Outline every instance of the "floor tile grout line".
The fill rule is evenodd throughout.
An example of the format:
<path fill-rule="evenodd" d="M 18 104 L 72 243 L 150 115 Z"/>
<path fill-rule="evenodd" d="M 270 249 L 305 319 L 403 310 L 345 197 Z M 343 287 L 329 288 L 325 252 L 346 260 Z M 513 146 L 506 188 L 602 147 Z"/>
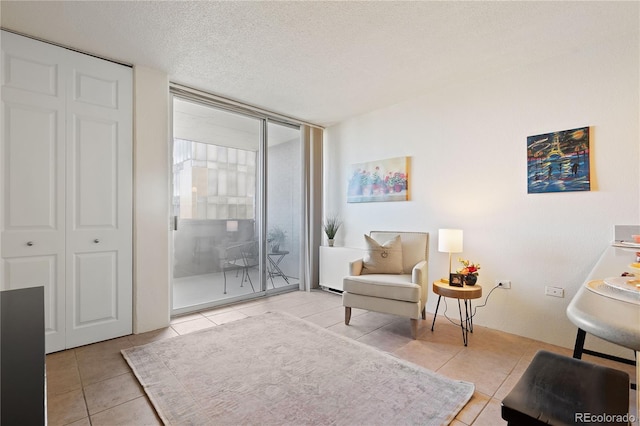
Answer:
<path fill-rule="evenodd" d="M 85 390 L 85 385 L 83 381 L 82 376 L 80 372 L 80 368 L 78 360 L 78 356 L 77 351 L 73 348 L 73 353 L 75 360 L 76 367 L 78 371 L 78 376 L 80 380 L 80 384 L 81 388 L 83 401 L 86 414 L 86 418 L 89 419 L 89 423 L 91 424 L 90 416 Z M 82 418 L 74 420 L 72 423 L 83 419 L 85 417 L 82 417 Z"/>
<path fill-rule="evenodd" d="M 112 406 L 99 411 L 91 414 L 88 414 L 89 419 L 90 418 L 104 412 L 115 408 L 131 402 L 141 398 L 148 399 L 145 392 L 141 395 L 139 395 L 131 399 L 124 401 Z"/>

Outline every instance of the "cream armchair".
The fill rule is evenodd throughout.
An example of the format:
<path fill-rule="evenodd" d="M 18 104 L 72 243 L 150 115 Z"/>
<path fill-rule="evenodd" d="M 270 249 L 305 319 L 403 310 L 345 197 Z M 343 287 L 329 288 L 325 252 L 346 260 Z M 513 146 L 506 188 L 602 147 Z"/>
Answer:
<path fill-rule="evenodd" d="M 350 276 L 343 278 L 343 293 L 342 298 L 345 309 L 345 324 L 349 325 L 352 308 L 356 308 L 408 317 L 411 321 L 411 335 L 415 340 L 417 332 L 418 318 L 425 319 L 425 310 L 428 291 L 428 258 L 429 234 L 418 232 L 404 232 L 372 231 L 369 236 L 378 243 L 383 244 L 392 240 L 400 235 L 402 258 L 402 270 L 395 273 L 367 273 L 366 259 L 359 259 L 350 263 Z M 375 268 L 371 270 L 377 272 Z"/>

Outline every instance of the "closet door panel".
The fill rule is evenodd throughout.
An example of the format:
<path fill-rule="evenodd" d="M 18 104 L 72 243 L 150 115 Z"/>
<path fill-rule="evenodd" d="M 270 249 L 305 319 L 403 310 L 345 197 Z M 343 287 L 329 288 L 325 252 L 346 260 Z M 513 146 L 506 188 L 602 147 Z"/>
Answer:
<path fill-rule="evenodd" d="M 55 255 L 43 256 L 17 257 L 6 259 L 4 267 L 5 275 L 4 279 L 7 284 L 5 290 L 17 289 L 44 286 L 44 298 L 45 310 L 44 321 L 46 340 L 46 351 L 51 352 L 64 349 L 65 311 L 56 308 L 64 298 L 64 289 L 56 285 L 57 282 L 64 282 L 64 270 L 60 270 L 59 265 L 64 263 L 58 260 Z"/>
<path fill-rule="evenodd" d="M 99 121 L 88 117 L 76 116 L 74 121 L 72 150 L 74 170 L 72 171 L 75 203 L 73 212 L 74 218 L 74 230 L 104 229 L 113 230 L 117 228 L 117 171 L 118 153 L 117 122 L 109 121 Z"/>
<path fill-rule="evenodd" d="M 76 255 L 74 261 L 73 296 L 75 300 L 74 325 L 75 329 L 111 322 L 117 319 L 117 283 L 117 252 L 112 251 L 108 252 L 88 253 Z"/>
<path fill-rule="evenodd" d="M 82 71 L 76 70 L 74 81 L 73 95 L 76 102 L 117 110 L 120 106 L 118 95 L 119 81 L 112 76 L 101 72 L 102 70 L 92 69 L 92 74 L 88 74 Z"/>
<path fill-rule="evenodd" d="M 2 116 L 0 152 L 2 171 L 0 178 L 2 209 L 0 214 L 1 230 L 1 289 L 15 289 L 39 286 L 45 287 L 46 350 L 50 352 L 65 349 L 65 235 L 66 231 L 64 198 L 65 194 L 65 146 L 66 130 L 64 94 L 66 90 L 57 59 L 60 49 L 2 31 Z"/>
<path fill-rule="evenodd" d="M 53 97 L 58 97 L 60 92 L 58 81 L 59 76 L 57 54 L 41 46 L 38 42 L 3 31 L 3 75 L 2 82 L 3 88 L 11 88 Z"/>
<path fill-rule="evenodd" d="M 67 337 L 69 346 L 76 346 L 132 333 L 132 92 L 132 69 L 85 56 L 73 59 L 68 87 L 67 128 L 69 132 L 67 139 L 67 271 L 74 271 L 67 283 L 67 301 L 69 314 L 67 318 Z"/>
<path fill-rule="evenodd" d="M 56 228 L 56 216 L 57 168 L 56 157 L 58 146 L 56 139 L 57 111 L 21 104 L 5 103 L 5 131 L 8 135 L 8 143 L 5 147 L 6 160 L 9 166 L 6 172 L 6 198 L 11 202 L 7 204 L 6 229 L 18 230 L 22 228 L 38 228 L 42 230 L 51 230 Z"/>

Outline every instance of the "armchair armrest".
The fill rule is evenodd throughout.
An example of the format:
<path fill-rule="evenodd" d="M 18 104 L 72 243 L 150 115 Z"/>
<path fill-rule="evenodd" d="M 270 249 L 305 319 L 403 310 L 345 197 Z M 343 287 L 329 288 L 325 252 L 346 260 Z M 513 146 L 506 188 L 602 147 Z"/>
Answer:
<path fill-rule="evenodd" d="M 360 276 L 363 268 L 363 259 L 358 259 L 351 262 L 349 262 L 349 272 L 351 276 Z"/>
<path fill-rule="evenodd" d="M 418 284 L 425 289 L 428 284 L 428 265 L 427 261 L 422 261 L 415 265 L 412 271 L 412 281 L 414 284 Z"/>
<path fill-rule="evenodd" d="M 412 283 L 417 284 L 421 287 L 421 296 L 420 294 L 422 313 L 422 318 L 425 319 L 426 311 L 426 305 L 428 294 L 428 264 L 426 260 L 424 260 L 415 265 L 412 271 Z"/>

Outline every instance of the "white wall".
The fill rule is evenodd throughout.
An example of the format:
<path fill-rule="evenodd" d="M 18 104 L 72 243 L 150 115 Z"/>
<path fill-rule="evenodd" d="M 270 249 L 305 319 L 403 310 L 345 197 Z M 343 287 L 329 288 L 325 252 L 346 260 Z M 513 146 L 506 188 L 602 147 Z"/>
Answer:
<path fill-rule="evenodd" d="M 170 317 L 169 220 L 169 83 L 166 73 L 135 65 L 134 70 L 134 333 L 140 333 L 168 326 Z"/>
<path fill-rule="evenodd" d="M 524 68 L 509 70 L 501 74 L 436 90 L 399 104 L 344 121 L 326 130 L 325 163 L 326 211 L 340 213 L 345 222 L 337 236 L 337 245 L 363 247 L 362 234 L 374 229 L 427 231 L 431 233 L 429 279 L 435 280 L 448 274 L 448 255 L 437 251 L 437 232 L 439 228 L 460 228 L 464 230 L 464 257 L 481 264 L 480 282 L 487 291 L 497 279 L 509 279 L 513 282 L 512 290 L 495 290 L 486 307 L 478 309 L 477 324 L 569 347 L 573 345 L 576 329 L 567 319 L 565 309 L 604 249 L 612 241 L 614 224 L 640 224 L 639 141 L 639 42 L 636 34 L 631 37 L 613 40 Z M 591 125 L 592 191 L 527 195 L 526 137 L 532 135 L 574 128 Z M 412 161 L 411 202 L 346 204 L 347 170 L 349 164 L 398 156 L 410 156 Z M 565 288 L 565 299 L 543 296 L 545 284 Z M 431 292 L 426 310 L 433 313 L 437 299 Z"/>

